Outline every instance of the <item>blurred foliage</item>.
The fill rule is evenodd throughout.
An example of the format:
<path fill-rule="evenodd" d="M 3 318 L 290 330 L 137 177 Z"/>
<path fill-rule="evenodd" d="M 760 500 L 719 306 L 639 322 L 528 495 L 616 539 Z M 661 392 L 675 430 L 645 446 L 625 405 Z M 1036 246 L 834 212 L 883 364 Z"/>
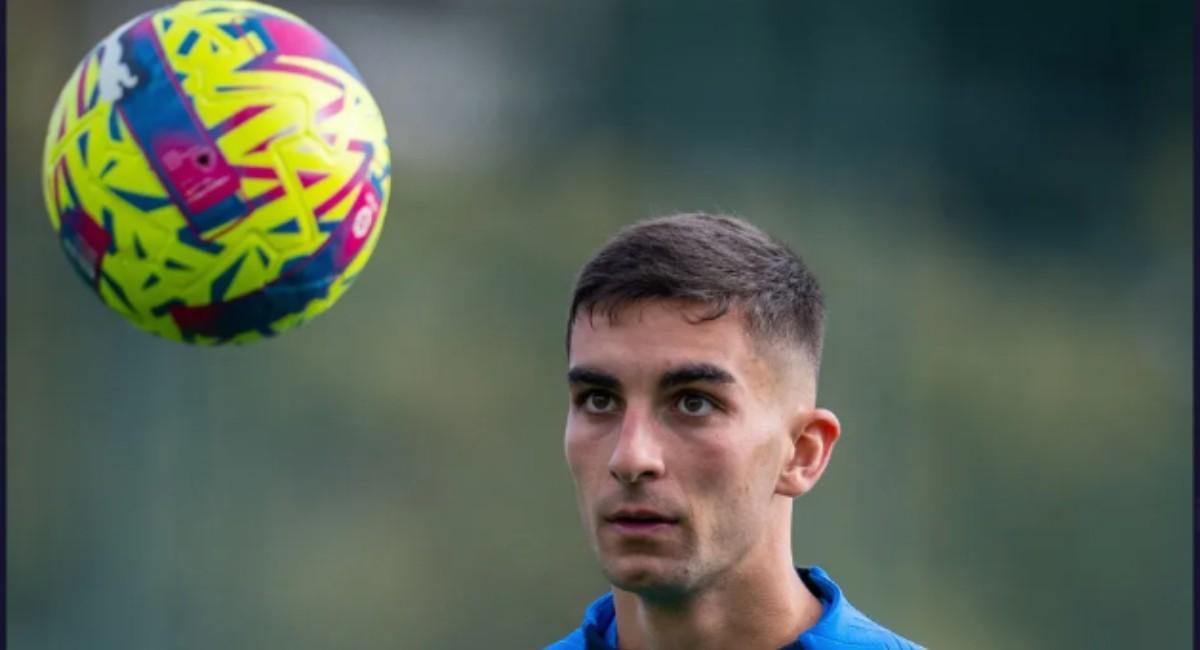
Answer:
<path fill-rule="evenodd" d="M 1021 3 L 993 6 L 947 2 L 803 3 L 287 3 L 346 49 L 383 105 L 395 151 L 394 192 L 381 244 L 355 287 L 331 312 L 281 338 L 245 348 L 194 349 L 146 336 L 106 310 L 71 273 L 46 220 L 35 162 L 53 97 L 84 50 L 147 3 L 23 0 L 7 7 L 7 641 L 12 648 L 537 648 L 575 627 L 587 603 L 605 588 L 582 535 L 562 454 L 564 316 L 574 272 L 623 223 L 675 210 L 724 210 L 745 216 L 794 246 L 818 272 L 829 299 L 829 321 L 820 401 L 840 414 L 846 433 L 818 490 L 796 502 L 796 561 L 824 565 L 868 615 L 933 648 L 1186 648 L 1191 634 L 1191 164 L 1189 21 L 1183 3 Z"/>

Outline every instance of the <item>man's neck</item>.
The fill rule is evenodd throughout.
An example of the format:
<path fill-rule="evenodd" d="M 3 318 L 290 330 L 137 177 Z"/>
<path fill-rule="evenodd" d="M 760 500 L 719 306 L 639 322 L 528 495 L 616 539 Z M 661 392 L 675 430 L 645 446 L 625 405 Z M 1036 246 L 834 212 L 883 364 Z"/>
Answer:
<path fill-rule="evenodd" d="M 634 593 L 613 589 L 620 650 L 665 650 L 677 648 L 700 650 L 735 647 L 739 648 L 773 650 L 788 645 L 819 620 L 822 613 L 822 604 L 808 589 L 795 571 L 789 553 L 783 563 L 773 562 L 768 565 L 734 567 L 714 585 L 683 600 L 665 603 L 648 600 Z"/>

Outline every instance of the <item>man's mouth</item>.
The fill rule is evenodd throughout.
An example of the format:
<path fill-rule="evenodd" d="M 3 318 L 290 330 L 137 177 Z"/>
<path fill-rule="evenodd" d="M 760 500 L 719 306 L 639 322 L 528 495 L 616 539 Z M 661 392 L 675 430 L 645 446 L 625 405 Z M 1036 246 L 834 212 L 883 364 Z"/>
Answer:
<path fill-rule="evenodd" d="M 605 517 L 605 521 L 613 528 L 622 534 L 647 534 L 666 530 L 679 523 L 679 519 L 656 511 L 644 509 L 621 509 Z"/>

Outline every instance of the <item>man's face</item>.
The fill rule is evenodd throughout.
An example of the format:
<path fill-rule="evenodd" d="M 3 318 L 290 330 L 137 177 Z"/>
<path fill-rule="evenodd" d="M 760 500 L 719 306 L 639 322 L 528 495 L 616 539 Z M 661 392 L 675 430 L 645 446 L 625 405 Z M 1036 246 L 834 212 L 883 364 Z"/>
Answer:
<path fill-rule="evenodd" d="M 622 310 L 614 321 L 598 313 L 594 319 L 583 313 L 575 320 L 571 338 L 568 380 L 571 397 L 565 436 L 566 457 L 575 481 L 581 515 L 604 572 L 613 585 L 624 590 L 667 597 L 690 592 L 746 557 L 777 527 L 782 500 L 791 500 L 778 492 L 780 474 L 792 451 L 790 431 L 801 408 L 812 399 L 811 374 L 760 350 L 746 334 L 741 316 L 734 310 L 715 320 L 696 322 L 703 309 L 677 302 L 645 301 Z"/>

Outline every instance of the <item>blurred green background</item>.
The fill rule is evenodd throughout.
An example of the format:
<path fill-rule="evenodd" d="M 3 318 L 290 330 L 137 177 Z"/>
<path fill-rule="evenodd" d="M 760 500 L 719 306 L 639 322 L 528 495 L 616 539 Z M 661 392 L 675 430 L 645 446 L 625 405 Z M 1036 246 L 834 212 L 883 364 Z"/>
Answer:
<path fill-rule="evenodd" d="M 1186 2 L 1040 3 L 881 2 L 875 3 L 402 2 L 286 3 L 349 53 L 383 108 L 393 146 L 393 194 L 381 243 L 355 287 L 328 313 L 286 336 L 244 348 L 194 349 L 144 335 L 111 312 L 78 281 L 55 240 L 38 189 L 42 139 L 54 97 L 83 53 L 125 19 L 158 5 L 130 0 L 23 0 L 7 3 L 7 640 L 11 648 L 539 648 L 577 625 L 585 605 L 605 588 L 579 526 L 561 441 L 565 409 L 563 323 L 574 272 L 622 224 L 679 209 L 741 214 L 792 245 L 815 269 L 829 297 L 828 336 L 820 401 L 838 413 L 846 430 L 821 485 L 795 505 L 796 562 L 824 566 L 868 615 L 931 648 L 1189 648 L 1191 579 L 1191 10 Z"/>

